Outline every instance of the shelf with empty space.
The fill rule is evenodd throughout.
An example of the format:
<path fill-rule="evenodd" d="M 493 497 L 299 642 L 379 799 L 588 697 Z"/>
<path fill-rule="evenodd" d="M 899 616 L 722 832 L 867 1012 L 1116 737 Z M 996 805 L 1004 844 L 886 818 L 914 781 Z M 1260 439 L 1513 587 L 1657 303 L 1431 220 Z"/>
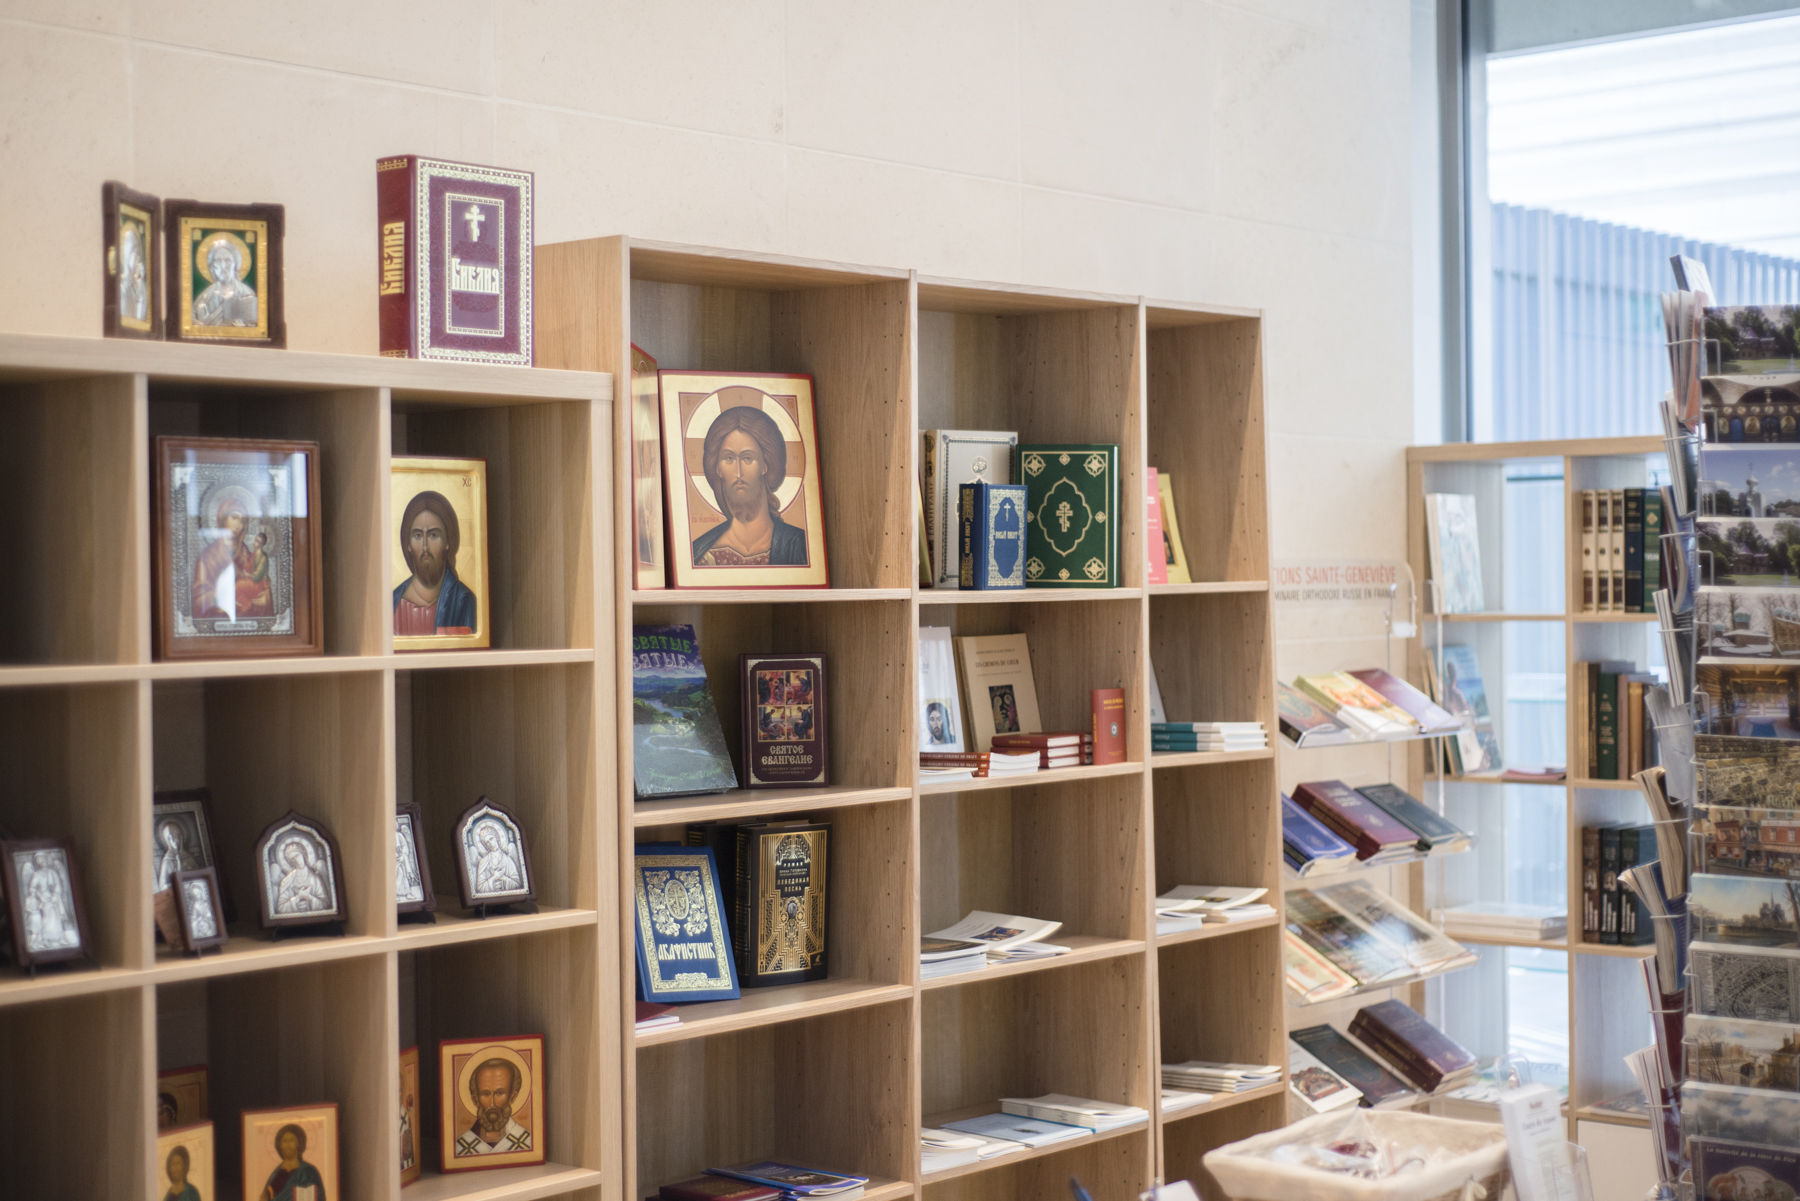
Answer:
<path fill-rule="evenodd" d="M 548 1162 L 533 1166 L 455 1173 L 444 1175 L 427 1169 L 421 1179 L 404 1190 L 405 1201 L 528 1201 L 561 1196 L 579 1189 L 598 1188 L 605 1178 L 601 1171 Z"/>
<path fill-rule="evenodd" d="M 842 978 L 763 988 L 746 988 L 739 999 L 697 1003 L 677 1006 L 681 1024 L 636 1033 L 636 1044 L 640 1047 L 707 1037 L 780 1022 L 794 1021 L 855 1008 L 909 999 L 913 993 L 910 985 L 874 983 L 866 980 Z"/>
<path fill-rule="evenodd" d="M 405 951 L 596 925 L 599 916 L 594 909 L 543 907 L 535 914 L 501 914 L 479 919 L 455 908 L 455 895 L 453 891 L 448 898 L 440 896 L 434 924 L 400 924 L 394 940 L 397 950 Z M 455 885 L 452 880 L 448 885 L 453 890 Z"/>
<path fill-rule="evenodd" d="M 1211 1100 L 1200 1104 L 1189 1106 L 1161 1116 L 1161 1121 L 1165 1125 L 1200 1115 L 1216 1113 L 1229 1108 L 1284 1094 L 1288 1086 L 1284 1081 L 1229 1094 L 1213 1094 Z"/>
<path fill-rule="evenodd" d="M 1215 939 L 1281 925 L 1281 915 L 1277 913 L 1242 921 L 1213 923 L 1194 929 L 1157 935 L 1156 944 L 1159 948 Z"/>
<path fill-rule="evenodd" d="M 1119 763 L 1060 768 L 1039 771 L 1018 776 L 980 777 L 972 779 L 948 780 L 921 780 L 920 794 L 938 794 L 1028 787 L 1125 775 L 1141 775 L 1144 766 L 1141 762 L 1127 761 Z"/>
<path fill-rule="evenodd" d="M 1501 622 L 1562 622 L 1567 615 L 1562 613 L 1535 613 L 1492 611 L 1485 612 L 1427 615 L 1422 619 L 1426 627 L 1440 620 L 1446 624 Z"/>
<path fill-rule="evenodd" d="M 1205 752 L 1151 752 L 1150 766 L 1154 769 L 1222 764 L 1273 759 L 1275 752 L 1273 746 L 1259 749 L 1243 751 Z"/>
<path fill-rule="evenodd" d="M 1524 949 L 1532 949 L 1565 952 L 1571 948 L 1566 938 L 1536 940 L 1495 935 L 1446 932 L 1446 936 L 1461 944 Z"/>
<path fill-rule="evenodd" d="M 1622 1113 L 1591 1105 L 1582 1107 L 1576 1110 L 1574 1116 L 1577 1121 L 1592 1121 L 1615 1125 L 1648 1129 L 1651 1121 L 1645 1115 Z"/>
<path fill-rule="evenodd" d="M 388 939 L 373 935 L 305 936 L 275 940 L 266 936 L 233 934 L 220 951 L 197 956 L 177 954 L 160 945 L 153 966 L 143 973 L 143 982 L 161 984 L 247 974 L 291 967 L 334 962 L 381 954 L 391 948 Z"/>
<path fill-rule="evenodd" d="M 1044 1146 L 1027 1146 L 1024 1150 L 939 1170 L 922 1177 L 922 1184 L 931 1185 L 1002 1168 L 1148 1130 L 1150 1123 L 1145 1119 L 1103 1131 L 1092 1132 Z M 942 1128 L 946 1123 L 1000 1112 L 998 1102 L 969 1106 L 924 1116 L 923 1124 L 927 1127 Z"/>
<path fill-rule="evenodd" d="M 929 990 L 977 984 L 1014 976 L 1074 966 L 1099 960 L 1141 952 L 1146 948 L 1143 940 L 1113 939 L 1087 935 L 1064 935 L 1059 932 L 1043 940 L 1057 945 L 1065 945 L 1071 948 L 1068 954 L 1042 958 L 991 962 L 983 969 L 921 980 L 920 989 Z"/>
<path fill-rule="evenodd" d="M 866 787 L 846 785 L 833 785 L 820 788 L 781 789 L 739 789 L 727 793 L 674 798 L 657 801 L 636 801 L 633 806 L 632 826 L 642 828 L 708 821 L 732 821 L 766 814 L 830 809 L 907 800 L 911 790 L 904 787 Z"/>
<path fill-rule="evenodd" d="M 1568 949 L 1580 954 L 1617 958 L 1648 959 L 1656 954 L 1655 944 L 1632 946 L 1575 941 L 1568 944 Z"/>
<path fill-rule="evenodd" d="M 1088 588 L 1041 588 L 974 590 L 961 590 L 945 588 L 922 588 L 915 590 L 921 605 L 940 605 L 997 604 L 1021 602 L 1058 602 L 1136 599 L 1143 595 L 1143 589 L 1132 587 L 1110 589 Z"/>
<path fill-rule="evenodd" d="M 633 590 L 628 596 L 632 605 L 729 604 L 778 604 L 905 600 L 910 598 L 911 590 L 906 588 L 768 588 L 750 589 L 696 588 Z"/>

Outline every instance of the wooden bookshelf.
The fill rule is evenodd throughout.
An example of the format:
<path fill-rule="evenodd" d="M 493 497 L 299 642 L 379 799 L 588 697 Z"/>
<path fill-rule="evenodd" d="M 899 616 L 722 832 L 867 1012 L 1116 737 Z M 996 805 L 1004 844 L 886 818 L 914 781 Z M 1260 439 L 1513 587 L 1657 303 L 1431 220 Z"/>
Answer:
<path fill-rule="evenodd" d="M 1279 886 L 1280 852 L 1273 754 L 1149 756 L 1145 659 L 1153 654 L 1170 713 L 1275 724 L 1260 314 L 1115 296 L 919 277 L 909 272 L 619 238 L 537 248 L 539 361 L 626 378 L 633 342 L 670 368 L 809 372 L 816 378 L 832 588 L 790 592 L 631 589 L 626 406 L 613 411 L 614 708 L 629 711 L 629 628 L 634 621 L 695 624 L 729 744 L 737 744 L 737 653 L 822 648 L 831 658 L 833 787 L 633 803 L 629 729 L 611 746 L 618 804 L 600 918 L 619 954 L 606 981 L 617 1006 L 624 1151 L 616 1197 L 634 1198 L 721 1161 L 775 1154 L 892 1181 L 879 1194 L 935 1200 L 1052 1194 L 1075 1173 L 1099 1196 L 1134 1196 L 1161 1175 L 1212 1187 L 1198 1160 L 1207 1148 L 1286 1121 L 1280 1089 L 1204 1115 L 1159 1116 L 1159 1054 L 1264 1062 L 1283 1060 L 1278 930 L 1272 921 L 1165 944 L 1155 938 L 1151 899 L 1159 888 L 1195 882 Z M 688 822 L 753 815 L 811 816 L 834 824 L 831 978 L 688 1009 L 685 1025 L 638 1035 L 625 1021 L 635 989 L 628 876 L 633 843 L 670 839 Z M 913 497 L 923 428 L 1017 429 L 1022 440 L 1120 445 L 1122 587 L 991 593 L 917 588 Z M 1087 728 L 1089 688 L 1127 690 L 1127 762 L 1044 773 L 1025 779 L 919 784 L 913 695 L 919 626 L 950 626 L 957 635 L 1026 632 L 1046 728 Z M 923 1121 L 997 1110 L 999 1097 L 1058 1090 L 1144 1106 L 1149 1123 L 923 1178 L 917 1133 Z M 978 907 L 1060 918 L 1072 955 L 920 982 L 917 939 Z M 1144 587 L 1144 466 L 1170 470 L 1195 584 Z"/>
<path fill-rule="evenodd" d="M 620 954 L 612 898 L 599 884 L 615 860 L 617 831 L 594 816 L 617 808 L 609 760 L 614 697 L 613 618 L 610 378 L 600 375 L 111 340 L 0 335 L 0 489 L 7 518 L 0 542 L 16 572 L 0 624 L 0 821 L 19 834 L 74 838 L 99 967 L 47 967 L 34 979 L 0 968 L 0 1065 L 59 1085 L 43 1091 L 31 1131 L 0 1138 L 0 1194 L 138 1198 L 155 1193 L 155 1080 L 158 1069 L 208 1063 L 221 1194 L 237 1194 L 239 1109 L 327 1101 L 341 1105 L 341 1186 L 349 1196 L 398 1197 L 398 1052 L 446 1036 L 544 1031 L 553 1093 L 545 1167 L 425 1179 L 408 1197 L 452 1199 L 618 1194 L 620 1008 L 609 979 Z M 150 439 L 165 433 L 311 438 L 321 442 L 325 656 L 310 659 L 154 662 L 151 649 Z M 390 633 L 389 458 L 410 451 L 486 457 L 491 472 L 492 650 L 397 656 Z M 148 855 L 153 791 L 209 787 L 220 870 L 241 911 L 222 953 L 177 957 L 153 940 Z M 345 937 L 269 940 L 254 927 L 252 847 L 263 826 L 291 806 L 325 821 L 339 841 L 350 917 Z M 513 806 L 530 834 L 542 912 L 477 922 L 458 909 L 449 849 L 450 823 L 482 791 Z M 437 925 L 398 925 L 394 911 L 394 808 L 411 799 L 423 805 L 440 909 Z"/>
<path fill-rule="evenodd" d="M 1562 475 L 1562 611 L 1445 615 L 1447 628 L 1445 642 L 1477 645 L 1492 711 L 1504 709 L 1504 687 L 1495 690 L 1500 678 L 1502 623 L 1543 622 L 1562 626 L 1565 679 L 1572 679 L 1574 663 L 1608 658 L 1647 663 L 1656 618 L 1644 613 L 1582 612 L 1580 493 L 1587 489 L 1647 486 L 1652 467 L 1665 472 L 1663 441 L 1656 436 L 1412 447 L 1407 451 L 1409 560 L 1416 579 L 1426 580 L 1429 570 L 1422 496 L 1429 491 L 1463 492 L 1477 496 L 1485 596 L 1500 598 L 1502 494 L 1508 464 L 1527 461 L 1556 463 Z M 1569 778 L 1541 787 L 1561 790 L 1564 810 L 1566 895 L 1570 925 L 1566 939 L 1545 941 L 1460 938 L 1503 955 L 1507 947 L 1568 953 L 1569 1132 L 1574 1139 L 1577 1118 L 1640 1124 L 1618 1115 L 1597 1115 L 1592 1106 L 1635 1089 L 1622 1057 L 1643 1045 L 1648 1016 L 1639 962 L 1654 949 L 1582 942 L 1581 829 L 1594 824 L 1648 824 L 1649 809 L 1635 781 Z M 1565 745 L 1572 756 L 1576 745 L 1575 704 L 1565 703 Z M 1425 904 L 1423 873 L 1414 868 L 1412 885 L 1415 908 Z M 1452 788 L 1492 789 L 1501 782 L 1451 779 Z M 1415 639 L 1414 669 L 1435 644 Z M 1414 753 L 1413 780 L 1425 778 L 1423 752 Z M 1438 619 L 1420 610 L 1427 630 Z"/>

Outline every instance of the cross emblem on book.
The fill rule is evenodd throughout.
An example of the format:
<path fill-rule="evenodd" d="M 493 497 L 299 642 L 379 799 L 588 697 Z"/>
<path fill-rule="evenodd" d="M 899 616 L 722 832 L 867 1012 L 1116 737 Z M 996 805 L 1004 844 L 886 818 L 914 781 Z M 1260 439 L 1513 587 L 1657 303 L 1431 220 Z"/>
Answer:
<path fill-rule="evenodd" d="M 462 216 L 468 225 L 471 241 L 479 241 L 480 228 L 486 218 L 477 205 L 471 204 Z"/>

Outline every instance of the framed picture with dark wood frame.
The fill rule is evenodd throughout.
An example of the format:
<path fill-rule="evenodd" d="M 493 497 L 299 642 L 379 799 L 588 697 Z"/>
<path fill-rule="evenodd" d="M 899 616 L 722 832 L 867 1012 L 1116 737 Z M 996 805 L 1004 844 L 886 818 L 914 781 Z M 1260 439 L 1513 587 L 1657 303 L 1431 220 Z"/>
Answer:
<path fill-rule="evenodd" d="M 161 254 L 163 249 L 161 203 L 157 197 L 131 189 L 116 181 L 103 183 L 103 334 L 108 337 L 160 340 L 163 336 L 161 314 L 162 290 Z"/>
<path fill-rule="evenodd" d="M 323 624 L 319 444 L 307 441 L 160 436 L 156 439 L 153 519 L 154 609 L 158 658 L 166 660 L 323 655 Z"/>
<path fill-rule="evenodd" d="M 153 795 L 151 886 L 153 893 L 169 887 L 178 872 L 217 866 L 217 852 L 214 833 L 217 827 L 212 814 L 208 788 L 158 792 Z M 219 876 L 218 883 L 224 919 L 228 923 L 236 920 L 234 900 L 225 878 Z"/>
<path fill-rule="evenodd" d="M 214 867 L 178 872 L 172 882 L 180 928 L 187 950 L 198 953 L 224 946 L 229 937 L 224 915 L 218 876 Z"/>
<path fill-rule="evenodd" d="M 265 930 L 346 922 L 347 918 L 342 858 L 335 838 L 324 824 L 291 810 L 264 829 L 255 846 L 259 920 Z"/>
<path fill-rule="evenodd" d="M 284 206 L 276 204 L 218 204 L 178 198 L 163 202 L 167 299 L 164 336 L 167 340 L 278 348 L 286 345 L 283 287 Z"/>
<path fill-rule="evenodd" d="M 535 908 L 535 883 L 531 867 L 528 844 L 522 825 L 509 809 L 484 795 L 458 818 L 454 828 L 454 848 L 461 900 L 464 908 L 484 910 L 491 907 L 514 906 Z"/>
<path fill-rule="evenodd" d="M 436 899 L 431 878 L 424 834 L 423 808 L 415 802 L 397 806 L 395 835 L 396 840 L 395 875 L 396 910 L 400 915 L 428 913 L 436 909 Z"/>
<path fill-rule="evenodd" d="M 0 871 L 4 876 L 4 893 L 8 912 L 14 963 L 29 970 L 43 964 L 92 958 L 87 915 L 73 839 L 63 838 L 9 840 L 0 843 Z"/>

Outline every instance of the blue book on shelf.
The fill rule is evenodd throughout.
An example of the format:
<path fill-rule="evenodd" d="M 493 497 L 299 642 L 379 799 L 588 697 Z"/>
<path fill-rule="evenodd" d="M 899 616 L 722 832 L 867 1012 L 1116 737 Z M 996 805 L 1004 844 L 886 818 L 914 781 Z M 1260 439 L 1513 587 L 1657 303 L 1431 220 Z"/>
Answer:
<path fill-rule="evenodd" d="M 1354 858 L 1356 853 L 1354 848 L 1283 794 L 1281 798 L 1284 851 L 1291 861 L 1299 860 L 1295 870 L 1301 870 L 1303 865 Z"/>
<path fill-rule="evenodd" d="M 639 998 L 656 1004 L 738 999 L 740 994 L 717 869 L 711 848 L 643 843 L 636 851 L 633 875 Z"/>
<path fill-rule="evenodd" d="M 960 546 L 959 565 L 959 588 L 972 590 L 1024 589 L 1025 585 L 1024 539 L 1027 488 L 1022 484 L 1001 484 L 978 482 L 959 485 Z"/>

